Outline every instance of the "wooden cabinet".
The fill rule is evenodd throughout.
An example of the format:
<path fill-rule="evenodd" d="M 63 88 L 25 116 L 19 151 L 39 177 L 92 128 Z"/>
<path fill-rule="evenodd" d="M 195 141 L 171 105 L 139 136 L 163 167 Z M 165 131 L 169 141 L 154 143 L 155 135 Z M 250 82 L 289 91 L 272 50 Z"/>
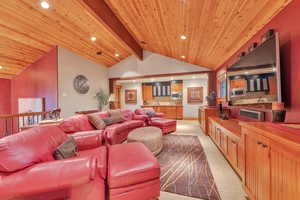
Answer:
<path fill-rule="evenodd" d="M 243 180 L 244 174 L 244 164 L 245 160 L 244 153 L 244 145 L 243 138 L 241 134 L 241 130 L 237 120 L 221 120 L 220 118 L 216 117 L 210 117 L 209 120 L 209 126 L 208 128 L 209 132 L 208 134 L 220 150 L 231 165 L 233 168 L 240 176 Z"/>
<path fill-rule="evenodd" d="M 182 119 L 183 117 L 183 107 L 181 106 L 141 106 L 144 108 L 148 108 L 146 107 L 150 108 L 149 107 L 154 109 L 156 113 L 157 112 L 163 113 L 165 114 L 165 118 L 172 119 Z"/>
<path fill-rule="evenodd" d="M 208 125 L 209 121 L 209 117 L 212 117 L 217 116 L 217 109 L 216 107 L 202 106 L 198 108 L 198 120 L 200 124 L 200 126 L 203 132 L 207 135 L 208 135 L 209 127 Z M 223 112 L 227 113 L 229 116 L 229 112 L 230 112 L 228 108 L 223 108 Z"/>
<path fill-rule="evenodd" d="M 171 84 L 171 92 L 174 93 L 182 93 L 183 85 L 182 87 L 182 82 L 178 82 L 174 84 Z"/>
<path fill-rule="evenodd" d="M 277 128 L 270 128 L 268 124 L 264 123 L 252 123 L 240 122 L 236 120 L 222 120 L 217 117 L 209 117 L 208 128 L 208 134 L 220 150 L 236 172 L 239 174 L 243 181 L 244 187 L 248 195 L 251 200 L 296 200 L 300 199 L 300 135 L 295 133 L 290 133 Z"/>
<path fill-rule="evenodd" d="M 228 152 L 228 139 L 227 135 L 222 132 L 221 131 L 220 142 L 220 147 L 224 154 L 227 154 Z"/>
<path fill-rule="evenodd" d="M 270 161 L 269 157 L 270 151 L 269 143 L 267 139 L 261 136 L 253 134 L 247 134 L 245 139 L 245 143 L 246 161 L 245 185 L 252 199 L 261 200 L 270 200 Z"/>
<path fill-rule="evenodd" d="M 202 106 L 204 107 L 199 107 L 198 112 L 198 120 L 200 124 L 200 126 L 203 132 L 207 135 L 208 135 L 208 118 L 211 116 L 216 116 L 217 111 L 216 107 L 212 107 Z"/>
<path fill-rule="evenodd" d="M 229 137 L 228 140 L 228 158 L 233 167 L 237 168 L 238 158 L 238 146 L 237 141 Z"/>
<path fill-rule="evenodd" d="M 300 135 L 294 133 L 290 133 L 279 129 L 267 127 L 268 125 L 261 123 L 242 123 L 242 134 L 245 139 L 245 155 L 246 159 L 245 166 L 245 173 L 244 186 L 251 200 L 281 200 L 285 199 L 290 200 L 296 200 L 300 199 L 300 161 L 299 157 L 300 153 Z"/>
<path fill-rule="evenodd" d="M 151 85 L 143 85 L 142 88 L 143 95 L 143 99 L 144 101 L 153 100 L 153 93 L 152 89 L 153 91 L 153 86 Z"/>

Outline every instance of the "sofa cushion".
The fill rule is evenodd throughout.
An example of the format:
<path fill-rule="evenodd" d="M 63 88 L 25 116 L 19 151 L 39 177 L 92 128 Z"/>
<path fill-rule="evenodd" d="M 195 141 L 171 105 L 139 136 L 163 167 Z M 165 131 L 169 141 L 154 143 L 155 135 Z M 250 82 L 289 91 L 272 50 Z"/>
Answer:
<path fill-rule="evenodd" d="M 97 114 L 98 115 L 102 118 L 106 118 L 110 117 L 109 113 L 107 111 L 103 111 L 101 112 L 97 112 L 92 114 Z"/>
<path fill-rule="evenodd" d="M 63 122 L 59 124 L 59 127 L 66 133 L 73 133 L 82 131 L 86 131 L 95 130 L 95 129 L 91 123 L 89 121 L 87 116 L 85 115 L 77 115 L 70 117 L 63 120 Z"/>
<path fill-rule="evenodd" d="M 104 130 L 96 130 L 92 131 L 78 132 L 71 135 L 74 137 L 76 141 L 77 146 L 79 150 L 83 150 L 87 149 L 96 148 L 104 144 L 105 139 Z"/>
<path fill-rule="evenodd" d="M 76 152 L 78 151 L 77 145 L 74 138 L 72 137 L 68 137 L 62 144 L 57 147 L 53 154 L 53 155 L 56 160 L 60 160 L 70 158 L 78 156 Z"/>
<path fill-rule="evenodd" d="M 122 116 L 125 121 L 129 121 L 133 119 L 134 114 L 131 110 L 127 109 L 122 109 L 121 112 L 122 112 Z"/>
<path fill-rule="evenodd" d="M 106 125 L 107 126 L 117 123 L 124 121 L 121 119 L 106 118 L 103 118 L 103 120 Z"/>
<path fill-rule="evenodd" d="M 101 177 L 104 179 L 106 179 L 107 165 L 107 150 L 106 146 L 102 146 L 102 147 L 95 148 L 82 151 L 79 151 L 78 153 L 78 157 L 96 157 L 97 159 L 97 167 L 99 170 L 100 177 Z"/>
<path fill-rule="evenodd" d="M 144 126 L 144 122 L 140 120 L 133 120 L 129 121 L 126 121 L 122 123 L 124 125 L 128 127 L 126 128 L 132 129 L 140 127 L 143 127 Z"/>
<path fill-rule="evenodd" d="M 108 151 L 109 151 L 108 166 L 108 184 L 109 188 L 116 188 L 128 186 L 137 184 L 152 180 L 160 177 L 160 166 L 158 162 L 151 152 L 141 143 L 129 143 L 127 144 L 121 144 L 109 146 Z"/>
<path fill-rule="evenodd" d="M 0 139 L 0 172 L 11 172 L 25 168 L 34 164 L 47 161 L 54 160 L 52 155 L 57 146 L 63 143 L 67 138 L 67 136 L 62 130 L 55 126 L 40 126 L 23 131 L 17 134 L 13 135 Z"/>
<path fill-rule="evenodd" d="M 106 124 L 98 114 L 91 114 L 87 115 L 89 121 L 96 129 L 101 130 L 105 128 Z"/>
<path fill-rule="evenodd" d="M 120 133 L 128 129 L 128 128 L 124 123 L 124 122 L 122 123 L 118 123 L 107 126 L 105 130 L 106 132 L 112 134 L 116 133 Z"/>

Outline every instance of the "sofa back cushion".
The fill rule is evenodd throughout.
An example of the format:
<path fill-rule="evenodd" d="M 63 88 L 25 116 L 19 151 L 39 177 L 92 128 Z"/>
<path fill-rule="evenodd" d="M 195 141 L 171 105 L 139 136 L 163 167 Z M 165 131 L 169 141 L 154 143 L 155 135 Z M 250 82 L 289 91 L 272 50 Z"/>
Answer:
<path fill-rule="evenodd" d="M 155 113 L 155 112 L 153 108 L 138 108 L 140 109 L 136 109 L 135 112 L 137 115 L 148 115 L 146 114 L 152 112 Z"/>
<path fill-rule="evenodd" d="M 0 172 L 13 172 L 19 170 L 37 163 L 54 160 L 53 155 L 54 150 L 67 139 L 67 136 L 62 130 L 55 126 L 40 126 L 23 131 L 17 134 L 13 135 L 0 139 Z"/>
<path fill-rule="evenodd" d="M 115 109 L 117 110 L 109 110 L 108 113 L 109 111 L 110 118 L 112 118 L 114 122 L 117 122 L 124 121 L 123 116 L 123 115 L 120 109 Z"/>
<path fill-rule="evenodd" d="M 93 126 L 97 129 L 100 130 L 104 129 L 106 125 L 102 118 L 96 113 L 97 114 L 88 114 L 87 116 L 89 120 L 90 123 L 94 125 Z"/>
<path fill-rule="evenodd" d="M 134 114 L 131 110 L 127 109 L 122 109 L 121 112 L 122 112 L 122 116 L 125 121 L 129 121 L 133 119 Z"/>
<path fill-rule="evenodd" d="M 62 123 L 59 124 L 59 127 L 66 133 L 72 133 L 84 131 L 88 131 L 95 130 L 95 129 L 91 123 L 89 121 L 87 116 L 82 114 L 78 115 L 77 115 L 64 119 Z"/>

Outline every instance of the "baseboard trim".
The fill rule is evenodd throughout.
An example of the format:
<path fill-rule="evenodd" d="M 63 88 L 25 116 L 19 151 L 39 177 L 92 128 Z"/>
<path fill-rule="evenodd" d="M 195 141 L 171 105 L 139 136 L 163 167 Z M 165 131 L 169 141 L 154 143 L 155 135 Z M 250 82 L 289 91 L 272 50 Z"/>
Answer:
<path fill-rule="evenodd" d="M 183 117 L 183 120 L 198 120 L 198 118 L 192 117 Z"/>

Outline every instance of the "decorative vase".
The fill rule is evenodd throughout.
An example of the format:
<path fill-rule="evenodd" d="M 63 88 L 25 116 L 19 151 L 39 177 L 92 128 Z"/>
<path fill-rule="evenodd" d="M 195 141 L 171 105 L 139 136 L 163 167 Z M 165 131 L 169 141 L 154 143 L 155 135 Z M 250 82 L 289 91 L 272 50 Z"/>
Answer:
<path fill-rule="evenodd" d="M 282 102 L 273 102 L 272 105 L 272 122 L 283 122 L 285 121 L 286 111 L 284 108 L 284 103 Z"/>
<path fill-rule="evenodd" d="M 214 91 L 212 91 L 210 95 L 206 97 L 206 99 L 209 107 L 210 106 L 216 106 L 216 95 Z"/>

